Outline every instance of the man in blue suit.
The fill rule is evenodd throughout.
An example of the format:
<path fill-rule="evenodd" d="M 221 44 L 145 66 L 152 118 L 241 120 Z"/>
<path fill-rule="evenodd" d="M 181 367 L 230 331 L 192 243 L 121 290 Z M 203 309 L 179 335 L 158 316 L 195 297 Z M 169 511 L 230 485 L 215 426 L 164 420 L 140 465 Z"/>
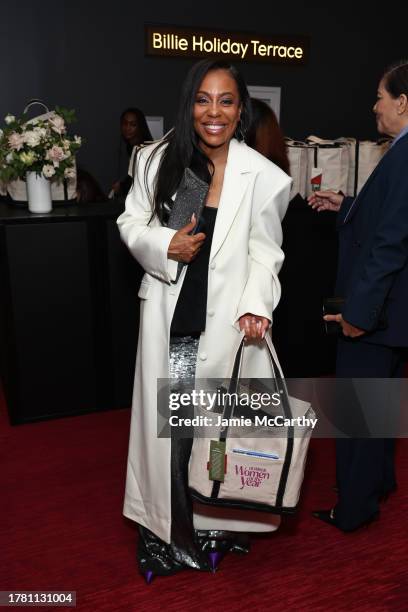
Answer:
<path fill-rule="evenodd" d="M 350 437 L 336 439 L 336 454 L 338 502 L 334 509 L 315 511 L 314 516 L 344 531 L 351 531 L 371 521 L 379 515 L 379 501 L 396 489 L 394 465 L 394 442 L 390 433 L 398 402 L 396 397 L 389 399 L 383 395 L 387 380 L 403 376 L 403 368 L 408 346 L 408 63 L 400 63 L 387 70 L 380 82 L 374 111 L 379 132 L 394 137 L 393 143 L 369 178 L 356 199 L 346 197 L 331 191 L 317 192 L 309 198 L 310 205 L 317 210 L 338 210 L 339 256 L 336 295 L 344 298 L 343 312 L 325 316 L 326 321 L 336 321 L 341 327 L 342 333 L 338 343 L 336 375 L 349 380 L 355 394 L 347 396 L 342 417 L 343 425 L 353 432 Z M 371 417 L 380 423 L 382 414 L 385 439 L 380 437 L 377 430 L 373 435 Z M 369 386 L 359 385 L 350 379 L 375 379 Z"/>

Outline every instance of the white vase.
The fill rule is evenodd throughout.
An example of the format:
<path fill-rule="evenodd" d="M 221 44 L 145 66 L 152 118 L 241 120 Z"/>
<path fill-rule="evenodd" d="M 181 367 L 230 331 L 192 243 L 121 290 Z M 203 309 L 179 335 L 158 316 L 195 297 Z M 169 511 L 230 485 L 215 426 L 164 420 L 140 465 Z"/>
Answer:
<path fill-rule="evenodd" d="M 28 201 L 28 208 L 31 213 L 49 213 L 52 209 L 51 185 L 49 180 L 43 175 L 39 175 L 35 172 L 27 172 L 26 175 L 27 197 Z"/>

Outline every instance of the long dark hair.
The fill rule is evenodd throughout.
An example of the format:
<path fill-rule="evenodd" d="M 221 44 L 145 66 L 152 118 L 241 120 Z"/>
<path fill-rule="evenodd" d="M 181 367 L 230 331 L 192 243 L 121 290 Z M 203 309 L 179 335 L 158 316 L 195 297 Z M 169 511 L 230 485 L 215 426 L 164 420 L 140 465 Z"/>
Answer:
<path fill-rule="evenodd" d="M 384 80 L 385 88 L 393 98 L 397 98 L 404 93 L 408 97 L 408 60 L 404 60 L 390 66 L 383 75 L 382 79 Z"/>
<path fill-rule="evenodd" d="M 274 112 L 266 103 L 259 99 L 251 98 L 252 112 L 252 122 L 245 138 L 247 145 L 260 152 L 266 157 L 280 167 L 284 172 L 289 173 L 289 162 L 284 137 Z"/>
<path fill-rule="evenodd" d="M 120 118 L 120 126 L 127 112 L 135 115 L 138 128 L 139 139 L 136 145 L 140 145 L 146 142 L 152 141 L 153 139 L 152 135 L 148 126 L 146 118 L 143 112 L 139 108 L 133 107 L 129 107 L 122 111 Z M 132 153 L 134 145 L 130 144 L 123 137 L 120 133 L 118 148 L 117 165 L 117 178 L 119 179 L 121 175 L 124 157 L 126 160 L 126 169 L 129 164 L 129 159 Z M 126 153 L 122 150 L 125 149 Z"/>
<path fill-rule="evenodd" d="M 172 203 L 171 197 L 177 190 L 186 168 L 190 168 L 196 175 L 209 184 L 211 181 L 214 168 L 212 163 L 199 146 L 199 141 L 193 125 L 193 109 L 197 92 L 207 73 L 217 70 L 227 70 L 236 82 L 241 106 L 241 116 L 234 135 L 239 141 L 243 140 L 251 120 L 251 111 L 249 94 L 244 79 L 236 68 L 231 64 L 223 60 L 202 60 L 194 65 L 189 71 L 182 87 L 178 111 L 174 128 L 159 144 L 150 155 L 147 161 L 144 177 L 145 186 L 151 202 L 153 214 L 158 216 L 159 220 L 163 223 L 167 222 L 168 210 Z M 152 160 L 161 148 L 167 145 L 161 158 L 155 182 L 153 195 L 149 190 L 148 181 L 148 172 Z"/>

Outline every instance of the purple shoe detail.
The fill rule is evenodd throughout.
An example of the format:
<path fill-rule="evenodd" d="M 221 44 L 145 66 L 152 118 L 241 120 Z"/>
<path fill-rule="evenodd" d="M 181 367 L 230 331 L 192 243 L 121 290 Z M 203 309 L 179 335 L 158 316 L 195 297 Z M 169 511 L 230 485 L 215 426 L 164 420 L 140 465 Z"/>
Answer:
<path fill-rule="evenodd" d="M 144 571 L 144 576 L 147 584 L 150 584 L 153 579 L 154 575 L 153 571 L 149 570 L 145 572 Z"/>
<path fill-rule="evenodd" d="M 211 569 L 213 573 L 216 571 L 219 564 L 221 560 L 223 555 L 219 552 L 210 552 L 209 555 L 209 560 Z"/>

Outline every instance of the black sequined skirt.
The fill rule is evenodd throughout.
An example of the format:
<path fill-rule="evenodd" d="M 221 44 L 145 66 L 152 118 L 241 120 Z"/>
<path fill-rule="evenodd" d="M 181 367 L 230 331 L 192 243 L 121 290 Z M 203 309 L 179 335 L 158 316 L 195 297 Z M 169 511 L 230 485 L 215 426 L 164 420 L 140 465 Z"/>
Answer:
<path fill-rule="evenodd" d="M 201 549 L 198 538 L 194 530 L 192 503 L 188 489 L 188 465 L 192 443 L 192 439 L 171 439 L 171 446 L 171 543 L 167 544 L 145 527 L 139 526 L 140 534 L 138 552 L 139 565 L 142 572 L 151 571 L 159 575 L 165 575 L 174 573 L 186 567 L 207 571 L 209 567 L 206 554 Z M 170 366 L 171 390 L 180 390 L 184 378 L 194 378 L 199 339 L 189 336 L 171 338 L 169 354 Z"/>

